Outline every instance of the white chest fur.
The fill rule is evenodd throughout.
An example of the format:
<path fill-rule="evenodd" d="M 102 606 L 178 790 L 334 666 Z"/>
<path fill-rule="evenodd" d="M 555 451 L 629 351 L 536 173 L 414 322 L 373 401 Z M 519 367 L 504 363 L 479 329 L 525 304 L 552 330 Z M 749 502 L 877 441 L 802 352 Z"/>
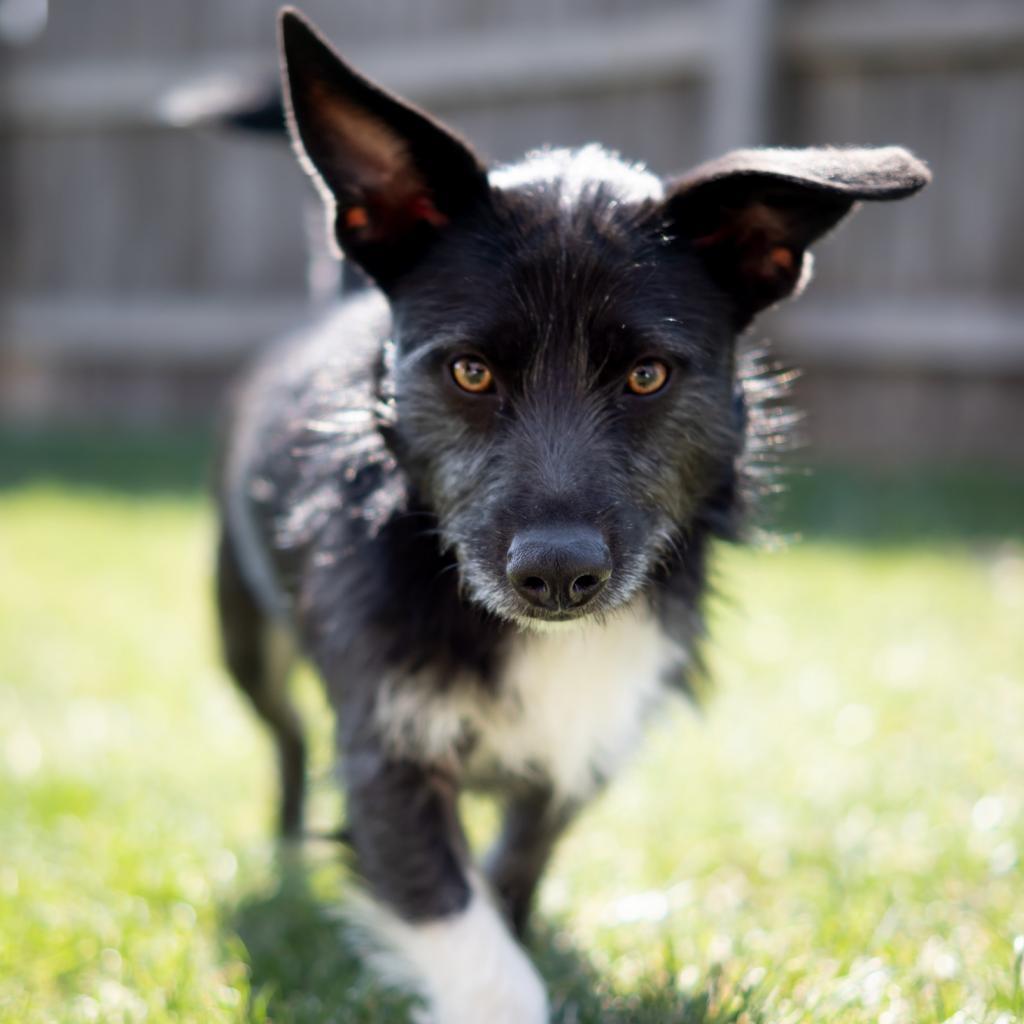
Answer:
<path fill-rule="evenodd" d="M 494 696 L 472 687 L 459 687 L 444 696 L 407 685 L 383 689 L 377 719 L 385 735 L 402 752 L 444 761 L 458 760 L 468 777 L 507 774 L 547 779 L 562 795 L 584 797 L 601 777 L 610 777 L 638 742 L 646 719 L 664 693 L 665 672 L 685 659 L 680 647 L 668 639 L 651 614 L 625 611 L 603 623 L 570 624 L 549 632 L 523 632 L 514 639 Z M 459 754 L 468 748 L 470 753 L 464 761 Z"/>

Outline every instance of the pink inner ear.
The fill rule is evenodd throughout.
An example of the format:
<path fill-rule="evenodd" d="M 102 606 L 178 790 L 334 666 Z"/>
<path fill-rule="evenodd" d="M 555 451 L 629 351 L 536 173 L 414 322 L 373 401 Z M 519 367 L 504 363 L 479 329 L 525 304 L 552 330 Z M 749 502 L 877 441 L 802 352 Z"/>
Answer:
<path fill-rule="evenodd" d="M 424 193 L 412 198 L 409 204 L 409 211 L 412 219 L 425 221 L 435 227 L 440 227 L 448 224 L 448 217 L 438 210 L 430 197 Z"/>
<path fill-rule="evenodd" d="M 441 228 L 449 219 L 438 209 L 410 155 L 407 144 L 376 117 L 319 82 L 313 84 L 310 95 L 322 134 L 333 141 L 334 150 L 330 158 L 339 178 L 349 179 L 353 186 L 353 191 L 361 200 L 344 210 L 339 218 L 339 227 L 365 241 L 377 240 L 396 235 L 420 221 Z"/>
<path fill-rule="evenodd" d="M 358 230 L 367 227 L 369 223 L 369 217 L 365 207 L 357 205 L 349 208 L 344 212 L 343 219 L 344 227 L 349 230 Z"/>
<path fill-rule="evenodd" d="M 719 213 L 721 221 L 717 229 L 694 240 L 696 246 L 703 249 L 717 249 L 723 253 L 730 252 L 734 265 L 742 276 L 763 281 L 783 283 L 796 277 L 800 273 L 801 254 L 787 244 L 788 224 L 783 214 L 762 203 L 753 203 L 741 208 L 722 208 Z"/>
<path fill-rule="evenodd" d="M 785 243 L 788 233 L 788 225 L 784 216 L 766 204 L 757 202 L 738 208 L 722 207 L 717 214 L 718 226 L 712 231 L 694 239 L 694 245 L 703 248 L 728 243 L 738 250 L 765 249 L 774 245 L 786 251 Z"/>
<path fill-rule="evenodd" d="M 398 238 L 418 223 L 425 223 L 437 228 L 447 225 L 450 219 L 438 209 L 432 199 L 426 192 L 413 191 L 407 187 L 390 191 L 369 192 L 365 197 L 365 203 L 357 203 L 339 212 L 338 220 L 339 228 L 354 241 L 365 242 L 381 241 Z"/>
<path fill-rule="evenodd" d="M 786 246 L 768 246 L 763 239 L 760 243 L 752 245 L 742 252 L 739 264 L 740 272 L 749 279 L 758 279 L 763 283 L 789 290 L 800 271 L 801 259 L 798 253 Z"/>

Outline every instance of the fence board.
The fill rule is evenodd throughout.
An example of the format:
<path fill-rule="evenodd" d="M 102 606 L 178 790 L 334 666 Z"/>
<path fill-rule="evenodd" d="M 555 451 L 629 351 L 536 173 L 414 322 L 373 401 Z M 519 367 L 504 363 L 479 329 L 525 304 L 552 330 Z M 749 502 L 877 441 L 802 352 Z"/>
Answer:
<path fill-rule="evenodd" d="M 633 0 L 626 13 L 620 0 L 390 0 L 343 5 L 334 0 L 308 0 L 303 5 L 358 65 L 447 117 L 498 161 L 543 143 L 578 144 L 598 139 L 665 174 L 684 168 L 725 144 L 770 140 L 791 144 L 908 144 L 933 164 L 936 183 L 912 203 L 862 211 L 841 235 L 820 247 L 816 289 L 771 326 L 800 358 L 921 366 L 929 358 L 951 371 L 1018 369 L 1024 338 L 1016 325 L 1024 286 L 1024 206 L 1019 199 L 1024 138 L 1024 5 L 1017 0 L 873 0 L 853 6 L 845 0 Z M 33 48 L 5 57 L 0 133 L 7 160 L 2 208 L 12 210 L 5 285 L 19 312 L 7 341 L 22 353 L 100 352 L 193 359 L 252 343 L 262 322 L 277 323 L 300 301 L 305 275 L 302 212 L 310 193 L 285 148 L 183 132 L 170 127 L 163 102 L 170 89 L 204 70 L 265 77 L 274 69 L 273 19 L 278 0 L 188 0 L 162 5 L 126 0 L 51 5 L 51 27 Z M 770 121 L 762 108 L 775 77 L 779 102 Z M 775 6 L 775 33 L 765 28 Z"/>
<path fill-rule="evenodd" d="M 822 366 L 987 374 L 1024 374 L 1024 301 L 966 301 L 961 297 L 923 301 L 881 300 L 868 304 L 852 299 L 822 301 L 820 296 L 784 308 L 770 315 L 756 334 L 775 339 L 781 356 Z M 8 310 L 9 351 L 21 357 L 83 363 L 116 359 L 131 363 L 153 363 L 155 353 L 139 343 L 140 337 L 158 337 L 157 351 L 167 362 L 197 365 L 228 365 L 312 315 L 308 302 L 278 297 L 247 298 L 244 302 L 213 298 L 134 298 L 113 306 L 101 300 L 46 295 L 25 297 Z"/>

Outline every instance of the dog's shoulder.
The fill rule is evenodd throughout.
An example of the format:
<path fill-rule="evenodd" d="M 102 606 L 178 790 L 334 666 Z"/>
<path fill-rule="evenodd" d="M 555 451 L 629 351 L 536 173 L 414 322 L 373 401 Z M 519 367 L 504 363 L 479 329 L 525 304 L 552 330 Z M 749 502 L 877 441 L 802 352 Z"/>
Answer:
<path fill-rule="evenodd" d="M 381 430 L 378 382 L 391 319 L 384 297 L 372 291 L 347 300 L 262 352 L 238 381 L 230 397 L 224 443 L 219 462 L 217 489 L 228 531 L 248 580 L 264 603 L 280 603 L 279 567 L 269 563 L 307 549 L 330 517 L 367 500 L 370 476 L 386 462 L 387 454 Z"/>

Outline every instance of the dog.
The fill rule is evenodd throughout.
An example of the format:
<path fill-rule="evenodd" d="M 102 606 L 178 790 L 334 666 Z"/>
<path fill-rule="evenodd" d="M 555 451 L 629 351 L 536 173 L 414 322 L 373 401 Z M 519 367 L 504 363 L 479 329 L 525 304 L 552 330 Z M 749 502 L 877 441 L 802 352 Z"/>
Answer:
<path fill-rule="evenodd" d="M 903 149 L 739 150 L 667 182 L 597 146 L 541 151 L 512 166 L 488 169 L 455 133 L 351 69 L 299 13 L 285 9 L 279 22 L 288 128 L 299 160 L 323 197 L 336 250 L 373 282 L 260 359 L 233 395 L 219 479 L 218 604 L 226 665 L 274 734 L 280 758 L 282 832 L 302 834 L 305 750 L 300 724 L 284 688 L 291 658 L 281 638 L 316 667 L 334 710 L 349 843 L 362 884 L 360 920 L 372 928 L 377 966 L 422 996 L 434 1024 L 540 1024 L 549 1018 L 544 984 L 521 946 L 535 890 L 557 840 L 576 814 L 613 776 L 669 693 L 687 690 L 698 668 L 708 564 L 715 540 L 738 537 L 752 484 L 751 461 L 765 415 L 737 353 L 737 339 L 761 311 L 800 291 L 811 271 L 808 248 L 863 200 L 894 200 L 916 193 L 930 178 L 926 167 Z M 467 786 L 493 793 L 502 803 L 504 824 L 483 867 L 476 867 L 459 823 L 457 797 Z"/>

